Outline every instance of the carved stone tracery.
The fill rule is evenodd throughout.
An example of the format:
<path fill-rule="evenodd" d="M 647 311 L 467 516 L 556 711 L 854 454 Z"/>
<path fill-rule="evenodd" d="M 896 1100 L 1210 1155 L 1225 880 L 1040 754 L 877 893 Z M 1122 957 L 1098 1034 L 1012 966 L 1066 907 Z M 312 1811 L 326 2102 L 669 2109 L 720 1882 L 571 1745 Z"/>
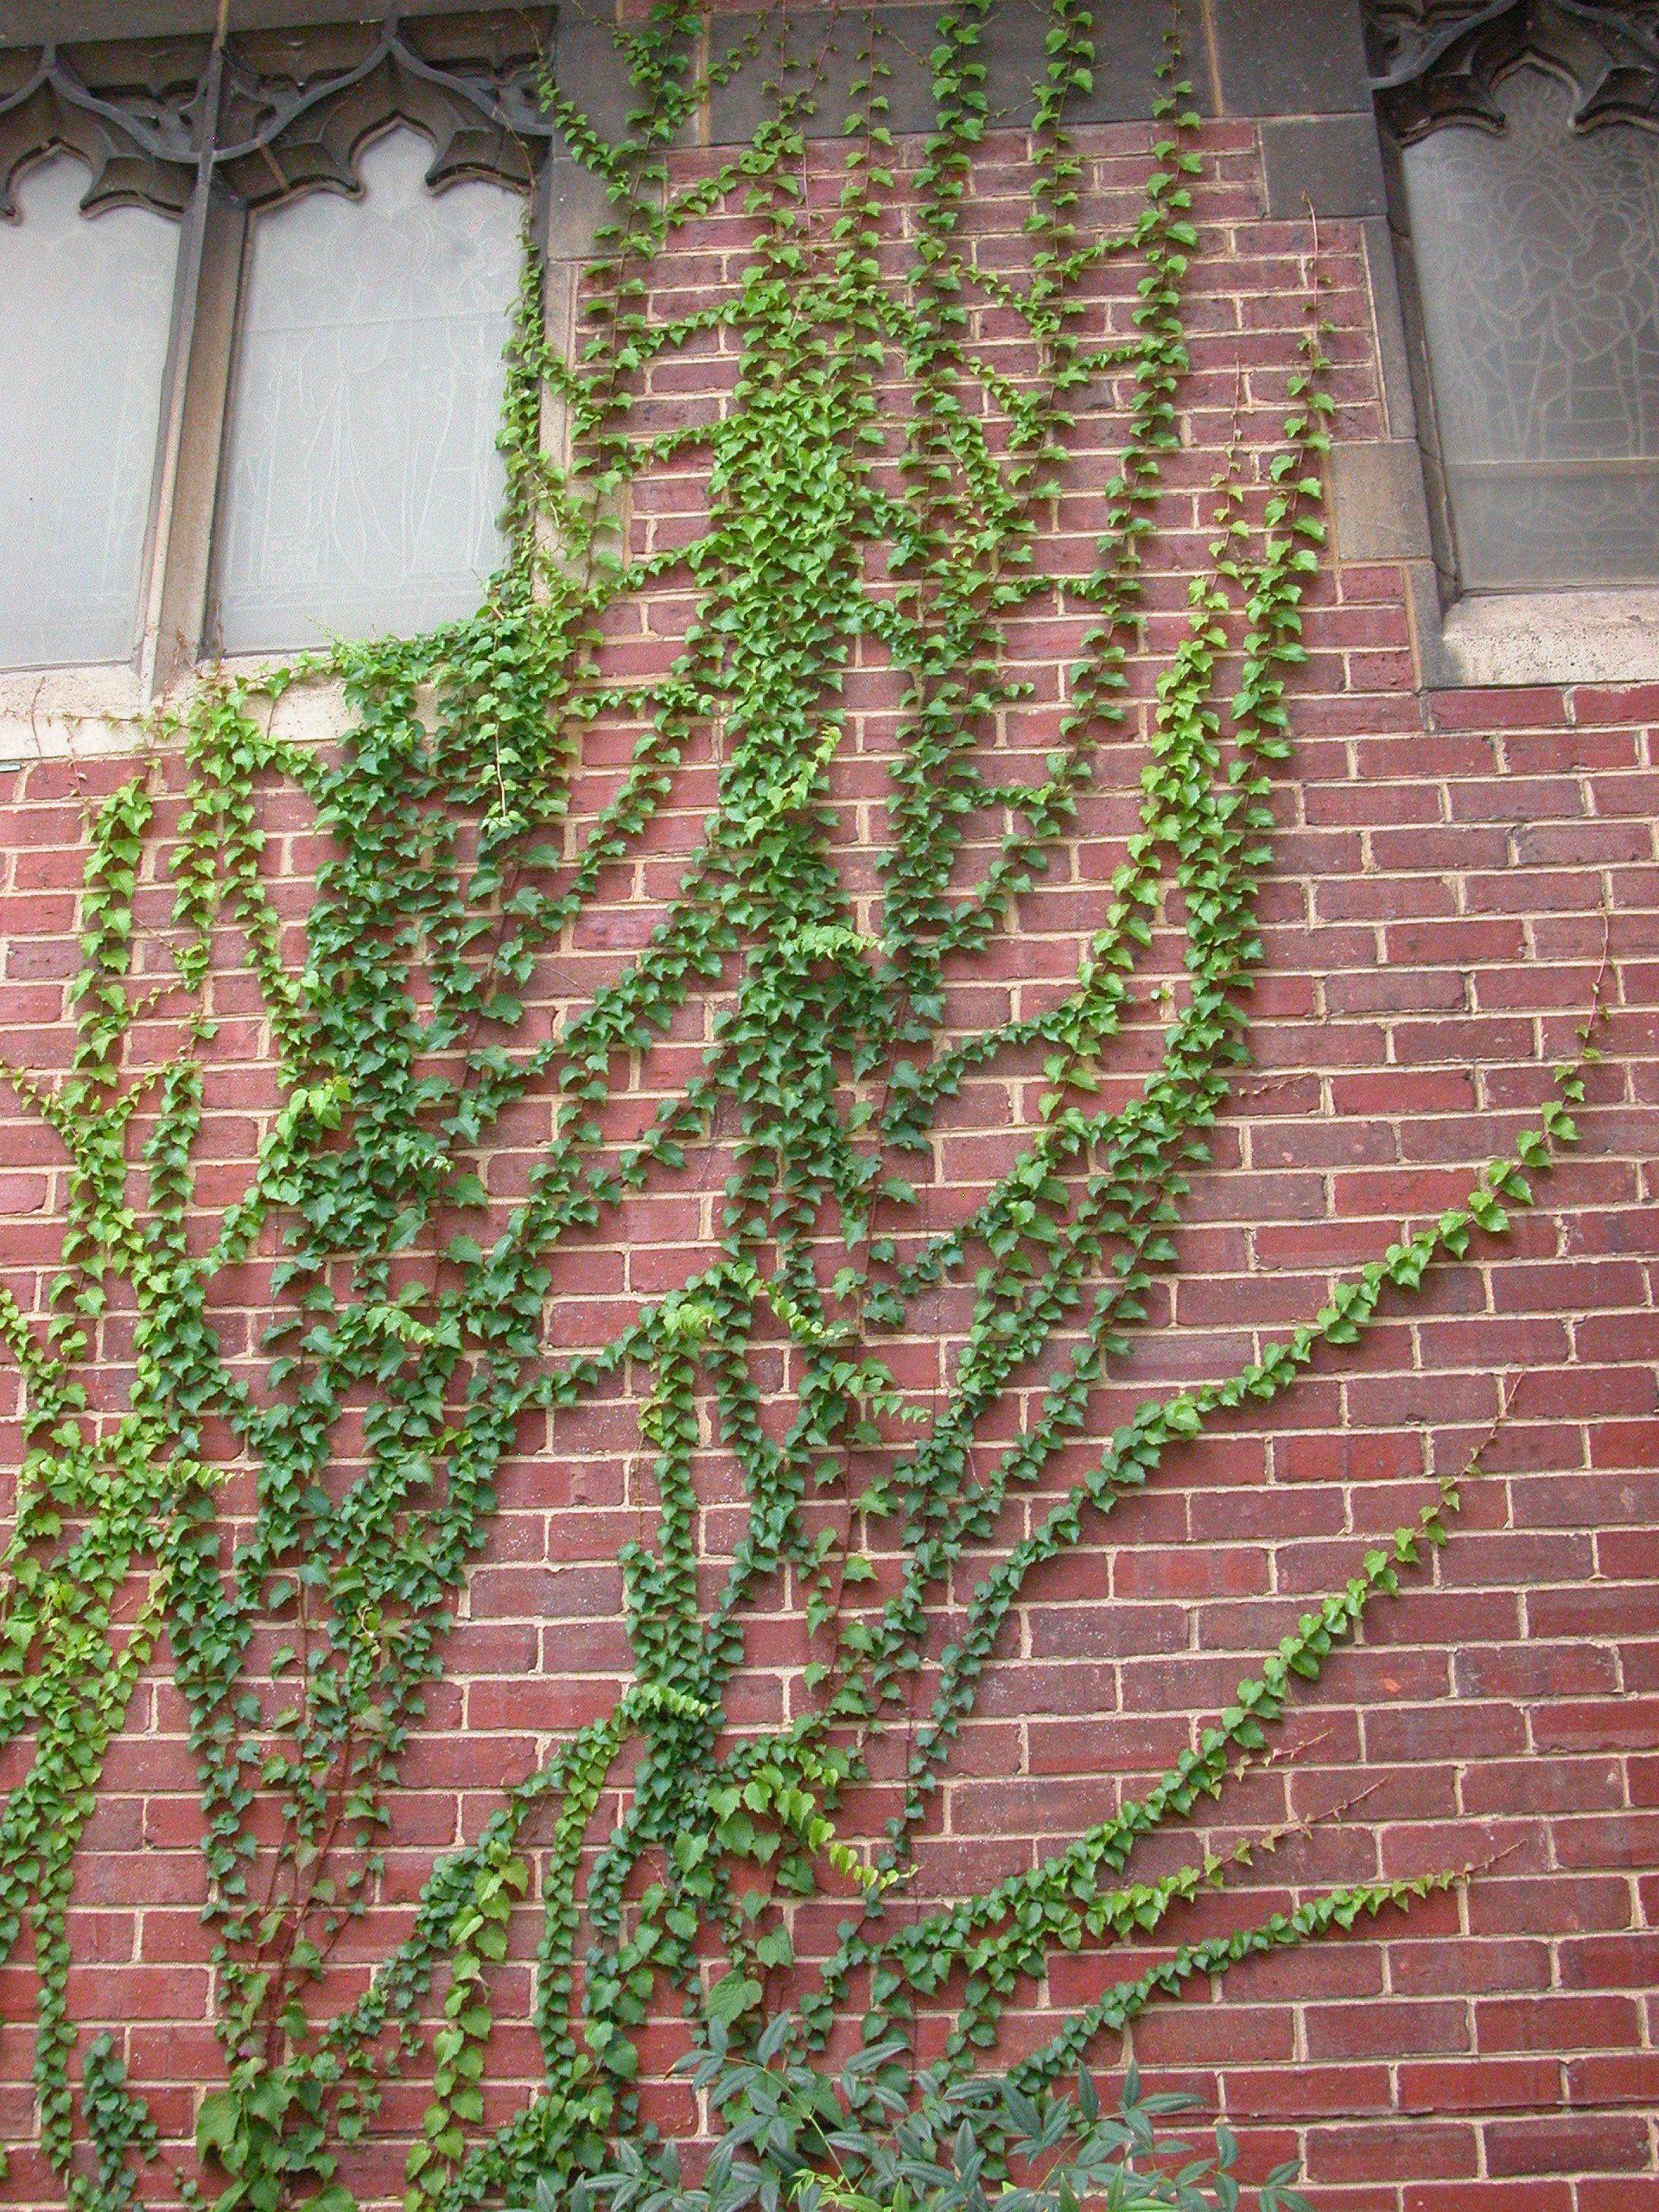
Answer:
<path fill-rule="evenodd" d="M 196 185 L 208 50 L 204 40 L 179 40 L 120 50 L 44 48 L 16 84 L 0 92 L 0 217 L 16 219 L 10 188 L 18 174 L 55 147 L 76 153 L 92 174 L 81 205 L 89 215 L 109 207 L 141 205 L 175 217 L 183 212 Z"/>
<path fill-rule="evenodd" d="M 224 50 L 220 90 L 206 40 L 183 39 L 79 50 L 48 46 L 0 81 L 0 218 L 16 218 L 10 187 L 20 172 L 59 147 L 74 152 L 92 171 L 83 211 L 137 204 L 176 218 L 190 201 L 205 155 L 215 180 L 254 209 L 314 188 L 359 193 L 358 159 L 364 146 L 397 122 L 415 126 L 435 148 L 426 181 L 435 192 L 464 178 L 485 178 L 522 190 L 531 185 L 556 128 L 543 108 L 537 87 L 554 14 L 545 6 L 286 35 L 232 36 Z"/>
<path fill-rule="evenodd" d="M 360 148 L 394 121 L 414 125 L 435 149 L 426 181 L 434 191 L 466 178 L 486 178 L 522 189 L 530 186 L 555 127 L 541 105 L 537 86 L 552 13 L 545 8 L 504 16 L 436 17 L 356 35 L 362 51 L 341 66 L 318 68 L 314 42 L 298 35 L 232 43 L 216 168 L 237 194 L 256 208 L 317 186 L 354 194 L 359 188 L 355 161 Z"/>
<path fill-rule="evenodd" d="M 1541 65 L 1569 82 L 1576 96 L 1572 127 L 1581 131 L 1614 122 L 1659 128 L 1659 4 L 1605 5 L 1589 0 L 1363 0 L 1378 108 L 1398 141 L 1407 144 L 1447 124 L 1465 122 L 1497 131 L 1504 126 L 1500 81 L 1528 61 Z"/>

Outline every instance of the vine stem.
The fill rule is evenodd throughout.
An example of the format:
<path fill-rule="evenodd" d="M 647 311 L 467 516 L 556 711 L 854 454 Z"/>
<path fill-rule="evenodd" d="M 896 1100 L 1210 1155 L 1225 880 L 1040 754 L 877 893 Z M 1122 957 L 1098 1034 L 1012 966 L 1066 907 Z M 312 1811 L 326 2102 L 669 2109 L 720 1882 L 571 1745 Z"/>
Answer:
<path fill-rule="evenodd" d="M 677 194 L 672 135 L 726 65 L 686 88 L 682 46 L 702 14 L 674 0 L 620 26 L 639 128 L 620 150 L 548 95 L 620 222 L 599 302 L 597 351 L 572 368 L 549 355 L 527 260 L 503 433 L 514 555 L 470 620 L 425 639 L 341 650 L 355 722 L 321 767 L 263 733 L 239 687 L 207 685 L 180 713 L 190 765 L 175 842 L 180 984 L 202 994 L 188 1051 L 162 1077 L 140 1163 L 127 1160 L 132 1029 L 161 1002 L 131 991 L 135 893 L 154 846 L 151 796 L 135 780 L 96 813 L 83 888 L 73 1084 L 18 1096 L 65 1134 L 73 1165 L 48 1356 L 0 1304 L 0 1334 L 25 1366 L 33 1500 L 7 1555 L 0 1730 L 35 1748 L 0 1832 L 0 1957 L 32 1923 L 42 2140 L 72 2193 L 78 2113 L 111 2171 L 131 2178 L 137 2110 L 73 2082 L 64 1911 L 79 1823 L 125 1704 L 117 1597 L 145 1544 L 198 1764 L 226 2077 L 202 2101 L 197 2141 L 234 2203 L 346 2212 L 342 2147 L 384 2121 L 385 2085 L 423 2052 L 432 2063 L 406 2212 L 555 2191 L 633 2151 L 635 2178 L 677 2202 L 665 2152 L 642 2150 L 641 2033 L 677 1998 L 725 2114 L 785 2046 L 825 2094 L 837 2021 L 864 1994 L 882 2087 L 920 2095 L 918 2015 L 948 2022 L 943 2075 L 966 2096 L 1013 1999 L 1064 1949 L 1153 1942 L 1208 1867 L 1142 1881 L 1141 1847 L 1178 1831 L 1256 1754 L 1368 1610 L 1445 1540 L 1449 1486 L 1316 1602 L 1142 1799 L 994 1889 L 918 1898 L 918 1839 L 1035 1577 L 1158 1477 L 1171 1451 L 1358 1341 L 1391 1291 L 1461 1250 L 1532 1155 L 1497 1162 L 1470 1202 L 1333 1289 L 1328 1305 L 1236 1376 L 1145 1400 L 1109 1441 L 1099 1394 L 1122 1372 L 1244 1043 L 1303 607 L 1325 543 L 1322 239 L 1309 206 L 1308 313 L 1279 452 L 1247 482 L 1239 379 L 1207 563 L 1146 721 L 1140 815 L 1077 976 L 1050 1009 L 964 1035 L 947 987 L 1019 924 L 1039 867 L 1077 833 L 1103 734 L 1125 726 L 1126 666 L 1187 374 L 1188 180 L 1202 172 L 1177 45 L 1160 79 L 1139 219 L 1079 244 L 1083 169 L 1064 125 L 1092 43 L 1077 0 L 1053 0 L 1030 143 L 1028 283 L 982 267 L 970 239 L 972 166 L 990 118 L 980 54 L 986 0 L 958 0 L 931 61 L 936 113 L 910 175 L 879 123 L 873 32 L 856 162 L 835 216 L 819 214 L 804 123 L 826 76 L 824 41 L 752 147 Z M 413 1923 L 365 1991 L 331 2014 L 338 1931 L 379 1879 L 373 1831 L 401 1772 L 525 1417 L 555 1419 L 616 1389 L 644 1398 L 638 1541 L 621 1548 L 632 1678 L 613 1709 L 514 1784 L 476 1839 L 434 1866 Z M 631 1192 L 683 1167 L 693 1130 L 731 1170 L 709 1262 L 590 1355 L 552 1357 L 544 1304 L 579 1233 L 625 1233 Z M 214 931 L 235 920 L 264 992 L 288 1096 L 206 1261 L 191 1244 Z M 623 862 L 671 818 L 683 753 L 705 727 L 717 797 L 677 894 L 584 1008 L 528 1050 L 519 993 L 556 1000 L 562 947 Z M 848 664 L 883 655 L 902 681 L 873 961 L 838 864 L 831 762 L 849 727 Z M 1021 2065 L 1036 2094 L 1189 1974 L 1405 1905 L 1449 1877 L 1313 1897 L 1103 1998 Z M 1041 1053 L 1017 1159 L 963 1222 L 945 1224 L 896 1170 L 935 1143 L 948 1100 L 1014 1052 Z M 1119 378 L 1120 461 L 1086 577 L 1044 576 L 1053 502 L 1076 450 L 1067 402 L 1087 376 Z M 766 1726 L 729 1723 L 780 1580 L 830 1595 L 823 1696 Z M 531 2002 L 546 2084 L 506 2120 L 484 2118 L 513 1904 L 537 1855 L 542 1930 Z M 260 778 L 276 771 L 310 794 L 324 846 L 302 981 L 261 879 Z M 1092 626 L 1058 682 L 1057 748 L 1014 784 L 984 757 L 1025 696 L 1010 639 L 1024 617 L 1056 610 Z M 653 264 L 684 223 L 723 210 L 752 222 L 728 298 L 649 321 Z M 670 435 L 631 429 L 643 374 L 665 352 L 712 334 L 735 372 L 709 423 Z M 129 1277 L 139 1310 L 134 1400 L 144 1411 L 88 1441 L 77 1418 L 107 1277 Z M 659 466 L 705 470 L 707 504 L 691 543 L 611 560 L 607 532 Z M 209 1294 L 271 1238 L 272 1359 L 257 1391 L 213 1335 Z M 695 617 L 670 665 L 642 683 L 605 683 L 606 626 L 658 587 L 690 601 Z M 1180 927 L 1186 982 L 1138 1087 L 1111 1088 L 1143 955 L 1162 958 Z M 483 1171 L 512 1108 L 546 1111 L 546 1141 L 491 1249 Z M 569 811 L 584 731 L 640 731 L 620 788 L 578 852 Z M 1131 264 L 1133 337 L 1085 348 L 1086 278 L 1121 256 Z M 250 1526 L 214 1510 L 205 1440 L 219 1421 L 257 1472 Z M 709 1557 L 700 1456 L 712 1437 L 741 1484 L 737 1534 Z M 836 1834 L 843 1807 L 896 1754 L 899 1809 L 858 1851 Z M 280 1744 L 264 1630 L 296 1607 L 298 1724 Z M 656 1058 L 685 1009 L 720 993 L 703 1073 L 683 1084 Z M 960 1296 L 957 1362 L 904 1391 L 893 1341 L 943 1327 Z M 828 1959 L 796 1960 L 793 1899 L 856 1892 Z M 1022 383 L 975 351 L 976 313 L 1015 318 L 1037 365 Z M 548 381 L 571 409 L 568 469 L 524 442 Z M 624 1145 L 605 1118 L 624 1085 L 664 1093 L 653 1129 Z M 828 1574 L 808 1525 L 820 1475 L 836 1484 Z M 795 1974 L 798 2009 L 764 2026 L 777 1974 Z M 265 1933 L 247 1895 L 265 1815 Z M 539 525 L 550 522 L 574 573 L 556 575 Z M 1582 1043 L 1602 1011 L 1611 920 Z"/>

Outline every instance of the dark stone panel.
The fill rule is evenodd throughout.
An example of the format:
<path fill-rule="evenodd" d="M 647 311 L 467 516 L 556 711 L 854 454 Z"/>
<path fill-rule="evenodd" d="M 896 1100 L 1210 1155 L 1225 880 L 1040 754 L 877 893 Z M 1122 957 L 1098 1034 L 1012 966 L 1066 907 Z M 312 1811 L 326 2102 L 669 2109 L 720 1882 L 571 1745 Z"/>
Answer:
<path fill-rule="evenodd" d="M 1377 340 L 1384 409 L 1391 436 L 1414 439 L 1417 434 L 1417 413 L 1412 380 L 1410 346 L 1404 316 L 1393 235 L 1386 217 L 1369 217 L 1363 225 L 1363 237 Z"/>
<path fill-rule="evenodd" d="M 838 137 L 852 105 L 851 86 L 867 35 L 861 16 L 849 9 L 827 25 L 822 15 L 798 14 L 790 20 L 786 37 L 775 21 L 765 32 L 760 52 L 710 98 L 709 136 L 715 145 L 747 143 L 774 104 L 766 85 L 779 82 L 785 61 L 792 65 L 791 83 L 805 83 L 809 71 L 816 74 L 816 111 L 807 135 Z M 1069 119 L 1079 123 L 1147 118 L 1159 91 L 1156 72 L 1165 53 L 1164 33 L 1173 21 L 1169 0 L 1116 0 L 1096 11 L 1094 86 L 1066 105 Z M 1032 121 L 1038 85 L 1046 75 L 1048 15 L 1034 0 L 1000 0 L 990 10 L 978 47 L 991 125 L 1016 128 Z M 878 54 L 890 72 L 880 88 L 888 103 L 887 126 L 899 136 L 928 131 L 935 119 L 931 60 L 939 10 L 923 4 L 878 10 Z M 1198 0 L 1179 0 L 1179 13 L 1193 102 L 1203 113 L 1212 110 Z M 709 48 L 714 59 L 740 44 L 762 21 L 757 15 L 715 15 Z"/>
<path fill-rule="evenodd" d="M 1037 85 L 1046 74 L 1046 59 L 1043 50 L 1045 27 L 1041 12 L 1027 0 L 1002 0 L 991 10 L 982 34 L 979 54 L 987 71 L 984 87 L 989 120 L 994 126 L 1027 126 L 1034 114 Z M 1097 48 L 1102 44 L 1098 27 L 1095 35 Z M 1097 22 L 1107 11 L 1096 10 Z"/>
<path fill-rule="evenodd" d="M 0 0 L 0 47 L 158 36 L 213 32 L 217 20 L 217 0 Z M 394 12 L 407 17 L 464 12 L 488 3 L 487 0 L 232 0 L 229 22 L 232 31 L 286 29 L 322 22 L 379 22 Z"/>
<path fill-rule="evenodd" d="M 626 137 L 628 114 L 639 103 L 624 61 L 616 48 L 613 22 L 600 16 L 597 11 L 567 4 L 560 7 L 555 36 L 554 75 L 560 92 L 580 109 L 601 138 L 613 144 Z"/>
<path fill-rule="evenodd" d="M 1331 455 L 1332 499 L 1337 550 L 1341 558 L 1358 560 L 1431 559 L 1432 554 L 1421 452 L 1414 439 L 1334 443 Z"/>
<path fill-rule="evenodd" d="M 861 15 L 850 10 L 836 14 L 796 13 L 784 24 L 752 14 L 715 15 L 710 21 L 710 64 L 719 64 L 759 30 L 761 41 L 754 56 L 742 60 L 731 80 L 712 91 L 709 110 L 709 139 L 715 145 L 746 144 L 764 119 L 776 111 L 777 86 L 813 91 L 814 111 L 806 127 L 809 137 L 840 137 L 854 104 L 853 82 L 864 74 L 863 58 L 869 36 Z M 925 5 L 879 10 L 876 53 L 889 72 L 876 88 L 888 104 L 885 125 L 898 136 L 930 129 L 934 117 L 930 60 L 938 10 Z"/>
<path fill-rule="evenodd" d="M 549 162 L 541 182 L 547 203 L 546 251 L 550 260 L 584 260 L 594 252 L 597 229 L 618 218 L 603 181 L 588 168 L 569 159 L 558 156 Z"/>
<path fill-rule="evenodd" d="M 1096 51 L 1093 93 L 1069 105 L 1067 112 L 1077 121 L 1115 121 L 1146 118 L 1161 86 L 1155 74 L 1166 54 L 1165 35 L 1173 26 L 1179 35 L 1181 77 L 1191 88 L 1185 102 L 1204 116 L 1215 112 L 1200 0 L 1178 0 L 1173 10 L 1168 0 L 1115 0 L 1115 4 L 1095 8 L 1093 33 Z"/>
<path fill-rule="evenodd" d="M 886 124 L 896 136 L 925 133 L 932 128 L 937 112 L 932 87 L 931 52 L 935 43 L 939 9 L 925 4 L 882 10 L 879 18 L 878 54 L 889 73 L 877 87 L 888 104 Z"/>
<path fill-rule="evenodd" d="M 1303 213 L 1308 200 L 1319 216 L 1336 218 L 1381 216 L 1386 212 L 1386 194 L 1375 123 L 1369 113 L 1262 121 L 1261 133 L 1269 215 L 1292 219 Z"/>
<path fill-rule="evenodd" d="M 1192 105 L 1207 115 L 1213 108 L 1198 0 L 1185 0 L 1173 11 L 1169 0 L 1113 0 L 1094 10 L 1092 90 L 1068 99 L 1066 114 L 1075 124 L 1148 118 L 1160 87 L 1156 73 L 1166 54 L 1165 33 L 1174 25 L 1181 34 L 1183 76 L 1190 83 Z M 1036 0 L 1002 0 L 992 9 L 980 46 L 987 67 L 986 88 L 993 124 L 1028 124 L 1035 108 L 1035 87 L 1046 78 L 1048 13 Z"/>
<path fill-rule="evenodd" d="M 1358 0 L 1210 0 L 1224 109 L 1228 114 L 1260 117 L 1370 112 L 1371 103 Z"/>
<path fill-rule="evenodd" d="M 766 87 L 782 82 L 786 64 L 806 65 L 804 29 L 798 18 L 790 20 L 785 35 L 775 36 L 760 16 L 745 14 L 715 19 L 710 25 L 709 52 L 711 61 L 723 62 L 759 30 L 762 42 L 755 57 L 742 61 L 728 82 L 712 90 L 709 110 L 709 137 L 714 144 L 741 143 L 751 138 L 761 121 L 775 109 L 775 94 Z M 818 98 L 821 105 L 828 95 L 828 86 L 821 79 Z"/>
<path fill-rule="evenodd" d="M 1407 583 L 1409 619 L 1420 684 L 1429 689 L 1453 689 L 1462 683 L 1461 672 L 1446 650 L 1444 632 L 1446 585 L 1432 561 L 1410 560 L 1402 564 Z"/>

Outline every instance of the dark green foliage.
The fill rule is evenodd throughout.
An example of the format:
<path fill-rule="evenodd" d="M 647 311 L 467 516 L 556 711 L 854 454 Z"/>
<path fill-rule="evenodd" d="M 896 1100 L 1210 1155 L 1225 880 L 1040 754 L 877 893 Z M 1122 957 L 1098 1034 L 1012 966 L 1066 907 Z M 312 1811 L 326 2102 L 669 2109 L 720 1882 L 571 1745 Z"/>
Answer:
<path fill-rule="evenodd" d="M 1216 2130 L 1213 2151 L 1198 2155 L 1185 2139 L 1160 2133 L 1155 2123 L 1192 2108 L 1180 2094 L 1142 2095 L 1137 2069 L 1129 2067 L 1115 2113 L 1106 2113 L 1086 2069 L 1079 2074 L 1076 2100 L 1042 2088 L 1027 2094 L 1010 2080 L 924 2073 L 913 2085 L 905 2078 L 901 2043 L 872 2044 L 833 2079 L 819 2068 L 780 2061 L 790 2025 L 785 2015 L 772 2024 L 751 2058 L 728 2058 L 722 2031 L 711 2031 L 710 2051 L 690 2070 L 721 2118 L 721 2139 L 697 2183 L 684 2180 L 677 2146 L 623 2145 L 614 2164 L 578 2182 L 569 2197 L 575 2212 L 737 2212 L 752 2204 L 771 2212 L 1076 2212 L 1085 2202 L 1122 2212 L 1136 2207 L 1169 2207 L 1171 2212 L 1232 2212 L 1245 2201 L 1234 2175 L 1237 2145 L 1226 2128 Z M 1308 2212 L 1290 2167 L 1278 2170 L 1249 2200 L 1262 2212 Z M 537 2195 L 537 2212 L 558 2212 L 559 2196 L 543 2183 Z"/>

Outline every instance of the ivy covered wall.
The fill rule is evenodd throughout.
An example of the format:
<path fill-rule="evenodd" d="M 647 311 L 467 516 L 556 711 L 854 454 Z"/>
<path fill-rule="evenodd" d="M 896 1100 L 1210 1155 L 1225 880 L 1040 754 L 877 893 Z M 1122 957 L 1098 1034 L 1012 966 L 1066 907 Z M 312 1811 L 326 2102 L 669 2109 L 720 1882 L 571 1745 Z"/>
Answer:
<path fill-rule="evenodd" d="M 879 74 L 851 70 L 847 135 L 803 132 L 811 71 L 762 105 L 748 150 L 698 147 L 688 25 L 670 11 L 634 26 L 639 151 L 566 135 L 616 193 L 572 368 L 542 337 L 543 272 L 529 268 L 507 435 L 518 550 L 475 624 L 361 652 L 283 691 L 208 684 L 124 757 L 24 763 L 8 774 L 0 1002 L 6 1580 L 0 1682 L 0 2127 L 17 2204 L 523 2202 L 655 2124 L 696 2152 L 711 2118 L 677 2060 L 747 2045 L 785 2012 L 804 2063 L 893 2038 L 915 2063 L 1015 2069 L 1027 2090 L 1127 2062 L 1228 2120 L 1248 2183 L 1288 2163 L 1332 2212 L 1632 2212 L 1659 2195 L 1653 2126 L 1656 1331 L 1651 1287 L 1656 795 L 1646 693 L 1420 691 L 1405 564 L 1357 556 L 1321 520 L 1343 449 L 1393 442 L 1361 223 L 1275 206 L 1258 124 L 1198 116 L 1173 56 L 1136 122 L 1066 121 L 1093 84 L 1087 18 L 1056 8 L 1032 126 L 1000 129 L 978 87 L 979 10 L 949 14 L 930 53 L 931 128 L 890 132 Z M 349 736 L 303 742 L 307 686 L 344 684 Z"/>

